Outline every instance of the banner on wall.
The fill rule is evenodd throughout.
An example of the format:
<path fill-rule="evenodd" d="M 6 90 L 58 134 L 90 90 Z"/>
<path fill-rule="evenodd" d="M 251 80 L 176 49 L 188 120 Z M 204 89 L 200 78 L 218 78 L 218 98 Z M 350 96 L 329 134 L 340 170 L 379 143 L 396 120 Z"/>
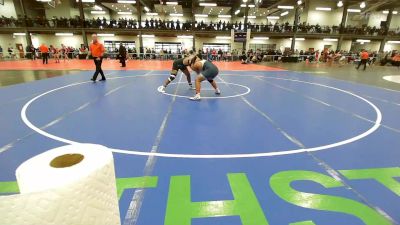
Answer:
<path fill-rule="evenodd" d="M 247 38 L 247 32 L 245 32 L 237 31 L 236 33 L 235 31 L 234 37 L 234 41 L 237 42 L 245 42 Z"/>

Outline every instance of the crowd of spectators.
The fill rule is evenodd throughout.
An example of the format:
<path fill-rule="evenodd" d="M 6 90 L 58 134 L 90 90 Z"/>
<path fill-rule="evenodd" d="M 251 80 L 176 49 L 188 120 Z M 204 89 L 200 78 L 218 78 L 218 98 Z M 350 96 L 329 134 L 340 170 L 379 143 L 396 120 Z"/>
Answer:
<path fill-rule="evenodd" d="M 286 59 L 290 58 L 296 60 L 293 62 L 324 63 L 332 64 L 336 62 L 341 65 L 359 61 L 359 53 L 350 51 L 336 51 L 325 49 L 321 51 L 312 49 L 306 50 L 300 50 L 291 51 L 289 48 L 283 51 L 272 49 L 260 50 L 262 49 L 251 49 L 247 51 L 240 51 L 236 49 L 228 51 L 220 49 L 211 48 L 207 48 L 195 50 L 179 49 L 175 52 L 170 49 L 163 49 L 157 52 L 154 48 L 139 48 L 139 51 L 135 48 L 127 48 L 128 59 L 151 60 L 173 60 L 195 52 L 210 61 L 234 61 L 241 60 L 243 64 L 252 63 L 257 63 L 265 61 L 282 62 Z M 50 58 L 67 60 L 75 58 L 78 59 L 86 59 L 88 52 L 88 48 L 83 45 L 79 48 L 62 45 L 58 47 L 50 44 L 49 53 Z M 400 66 L 400 53 L 396 51 L 381 53 L 369 52 L 370 59 L 368 64 L 374 64 L 378 59 L 382 66 L 390 63 L 396 66 Z M 41 57 L 41 51 L 33 46 L 27 46 L 25 49 L 25 58 L 34 60 Z M 11 46 L 9 46 L 6 53 L 0 45 L 0 60 L 4 57 L 16 58 L 17 54 Z M 118 54 L 118 48 L 107 50 L 105 57 L 111 59 L 117 58 Z"/>
<path fill-rule="evenodd" d="M 5 50 L 1 47 L 3 46 L 0 46 L 0 59 L 2 59 L 6 56 L 5 55 L 8 57 L 12 58 L 16 58 L 16 55 L 14 51 L 14 48 L 10 46 Z"/>
<path fill-rule="evenodd" d="M 54 17 L 50 19 L 40 16 L 33 18 L 28 17 L 24 18 L 19 16 L 18 18 L 10 17 L 10 18 L 2 16 L 0 19 L 0 27 L 22 27 L 26 24 L 27 27 L 63 28 L 79 28 L 83 26 L 87 28 L 106 29 L 138 29 L 161 30 L 180 30 L 187 31 L 191 30 L 212 31 L 228 31 L 232 29 L 238 30 L 242 30 L 246 27 L 254 32 L 273 32 L 277 33 L 292 32 L 296 29 L 290 22 L 283 23 L 275 22 L 256 24 L 249 22 L 245 25 L 242 21 L 233 23 L 224 21 L 212 22 L 196 21 L 164 20 L 155 18 L 147 19 L 140 22 L 135 19 L 129 19 L 123 18 L 107 20 L 106 18 L 96 18 L 88 19 L 82 22 L 78 16 L 72 18 Z M 341 28 L 340 26 L 323 26 L 318 24 L 312 25 L 305 22 L 297 24 L 297 32 L 302 33 L 314 33 L 337 34 L 342 33 L 346 34 L 365 35 L 385 35 L 386 31 L 385 27 L 373 27 L 365 25 L 358 27 L 350 25 Z M 388 35 L 400 35 L 400 26 L 399 28 L 388 31 Z"/>
<path fill-rule="evenodd" d="M 251 49 L 247 51 L 240 51 L 236 49 L 233 49 L 229 51 L 225 51 L 220 48 L 206 48 L 195 50 L 182 50 L 178 49 L 177 52 L 172 52 L 171 50 L 163 49 L 157 52 L 154 48 L 146 48 L 137 50 L 133 48 L 128 50 L 128 59 L 153 60 L 173 60 L 195 52 L 203 57 L 201 58 L 211 61 L 235 61 L 240 60 L 244 63 L 258 63 L 267 61 L 278 62 L 284 62 L 285 58 L 294 58 L 296 62 L 323 63 L 332 64 L 336 62 L 341 64 L 340 65 L 353 63 L 354 62 L 358 62 L 359 56 L 359 52 L 349 51 L 335 51 L 327 49 L 323 50 L 298 50 L 292 51 L 288 49 L 284 51 L 272 49 L 260 50 L 262 49 Z M 374 64 L 377 60 L 381 61 L 385 59 L 387 63 L 392 63 L 392 58 L 400 54 L 396 51 L 392 51 L 384 53 L 369 52 L 370 58 L 370 64 Z M 108 51 L 106 55 L 109 58 L 114 58 L 119 53 L 117 48 L 114 50 Z"/>
<path fill-rule="evenodd" d="M 35 60 L 42 57 L 41 56 L 40 47 L 35 47 L 32 45 L 28 46 L 27 45 L 22 53 L 11 46 L 8 47 L 6 51 L 0 46 L 0 59 L 7 58 L 11 59 L 22 58 L 28 59 Z M 88 48 L 84 46 L 80 48 L 76 48 L 71 46 L 66 46 L 63 44 L 60 46 L 50 45 L 49 51 L 49 55 L 52 59 L 54 55 L 59 55 L 60 57 L 61 58 L 65 60 L 69 59 L 78 58 L 79 55 L 83 55 L 88 53 Z"/>
<path fill-rule="evenodd" d="M 132 59 L 137 60 L 137 59 L 148 60 L 156 59 L 165 60 L 171 60 L 178 56 L 183 54 L 179 49 L 178 52 L 174 53 L 169 49 L 169 50 L 164 49 L 160 50 L 162 51 L 156 52 L 154 48 L 139 48 L 139 51 L 135 48 L 128 48 L 127 51 L 128 55 L 127 56 L 128 59 Z M 116 48 L 108 51 L 107 50 L 106 57 L 109 58 L 116 58 L 120 49 Z"/>
<path fill-rule="evenodd" d="M 281 61 L 283 62 L 285 58 L 289 58 L 296 59 L 292 62 L 323 63 L 325 63 L 329 65 L 333 65 L 335 63 L 342 67 L 345 64 L 353 64 L 351 63 L 360 64 L 360 52 L 356 51 L 352 51 L 336 50 L 325 49 L 321 51 L 312 49 L 304 51 L 305 50 L 297 50 L 293 51 L 289 50 L 282 52 L 279 50 L 266 50 L 262 51 L 258 49 L 259 50 L 250 50 L 246 52 L 242 52 L 242 56 L 241 57 L 242 63 L 258 63 L 262 61 L 274 61 L 278 62 Z M 368 51 L 364 49 L 361 51 L 367 52 L 369 56 L 368 63 L 370 65 L 374 65 L 377 61 L 383 66 L 387 64 L 390 64 L 394 66 L 400 67 L 400 52 L 396 50 L 385 52 L 379 53 L 375 51 Z"/>

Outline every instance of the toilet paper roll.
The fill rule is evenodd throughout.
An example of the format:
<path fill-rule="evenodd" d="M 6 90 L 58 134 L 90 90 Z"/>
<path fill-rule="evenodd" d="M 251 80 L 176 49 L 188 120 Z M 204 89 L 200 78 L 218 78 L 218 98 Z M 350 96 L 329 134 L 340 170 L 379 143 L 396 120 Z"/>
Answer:
<path fill-rule="evenodd" d="M 102 146 L 87 144 L 80 144 L 78 145 L 70 145 L 50 150 L 34 157 L 28 160 L 18 167 L 16 175 L 21 194 L 5 196 L 0 197 L 0 225 L 119 225 L 120 221 L 118 201 L 115 177 L 114 165 L 112 153 Z"/>

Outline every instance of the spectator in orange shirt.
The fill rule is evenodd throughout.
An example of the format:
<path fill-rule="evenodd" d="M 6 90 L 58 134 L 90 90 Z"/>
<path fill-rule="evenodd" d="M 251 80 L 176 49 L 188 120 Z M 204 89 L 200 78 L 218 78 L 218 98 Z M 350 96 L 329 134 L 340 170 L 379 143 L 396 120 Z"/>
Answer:
<path fill-rule="evenodd" d="M 91 44 L 90 45 L 89 54 L 87 55 L 92 55 L 93 59 L 94 57 L 94 61 L 96 68 L 96 70 L 91 80 L 94 82 L 96 82 L 98 74 L 100 73 L 102 77 L 103 78 L 99 81 L 106 81 L 106 79 L 104 75 L 104 73 L 101 67 L 103 58 L 105 51 L 103 44 L 101 44 L 98 40 L 97 34 L 93 34 L 92 37 L 93 40 Z"/>
<path fill-rule="evenodd" d="M 363 68 L 364 72 L 366 69 L 366 65 L 369 59 L 369 55 L 368 51 L 364 49 L 360 54 L 361 61 L 360 62 L 357 68 L 356 67 L 357 71 L 359 69 L 361 65 L 364 65 L 364 70 Z"/>
<path fill-rule="evenodd" d="M 42 44 L 39 48 L 40 51 L 42 56 L 43 62 L 43 64 L 48 64 L 49 50 L 49 49 L 43 42 Z"/>

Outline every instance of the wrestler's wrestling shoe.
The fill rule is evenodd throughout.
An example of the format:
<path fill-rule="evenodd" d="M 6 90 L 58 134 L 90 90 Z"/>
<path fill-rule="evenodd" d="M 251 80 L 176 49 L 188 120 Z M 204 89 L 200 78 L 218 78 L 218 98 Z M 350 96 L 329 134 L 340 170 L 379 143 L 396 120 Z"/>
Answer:
<path fill-rule="evenodd" d="M 200 101 L 201 99 L 201 98 L 200 94 L 196 94 L 195 96 L 190 98 L 190 100 L 195 101 Z"/>
<path fill-rule="evenodd" d="M 165 88 L 165 86 L 161 86 L 159 87 L 158 88 L 158 92 L 165 93 L 166 86 Z"/>

